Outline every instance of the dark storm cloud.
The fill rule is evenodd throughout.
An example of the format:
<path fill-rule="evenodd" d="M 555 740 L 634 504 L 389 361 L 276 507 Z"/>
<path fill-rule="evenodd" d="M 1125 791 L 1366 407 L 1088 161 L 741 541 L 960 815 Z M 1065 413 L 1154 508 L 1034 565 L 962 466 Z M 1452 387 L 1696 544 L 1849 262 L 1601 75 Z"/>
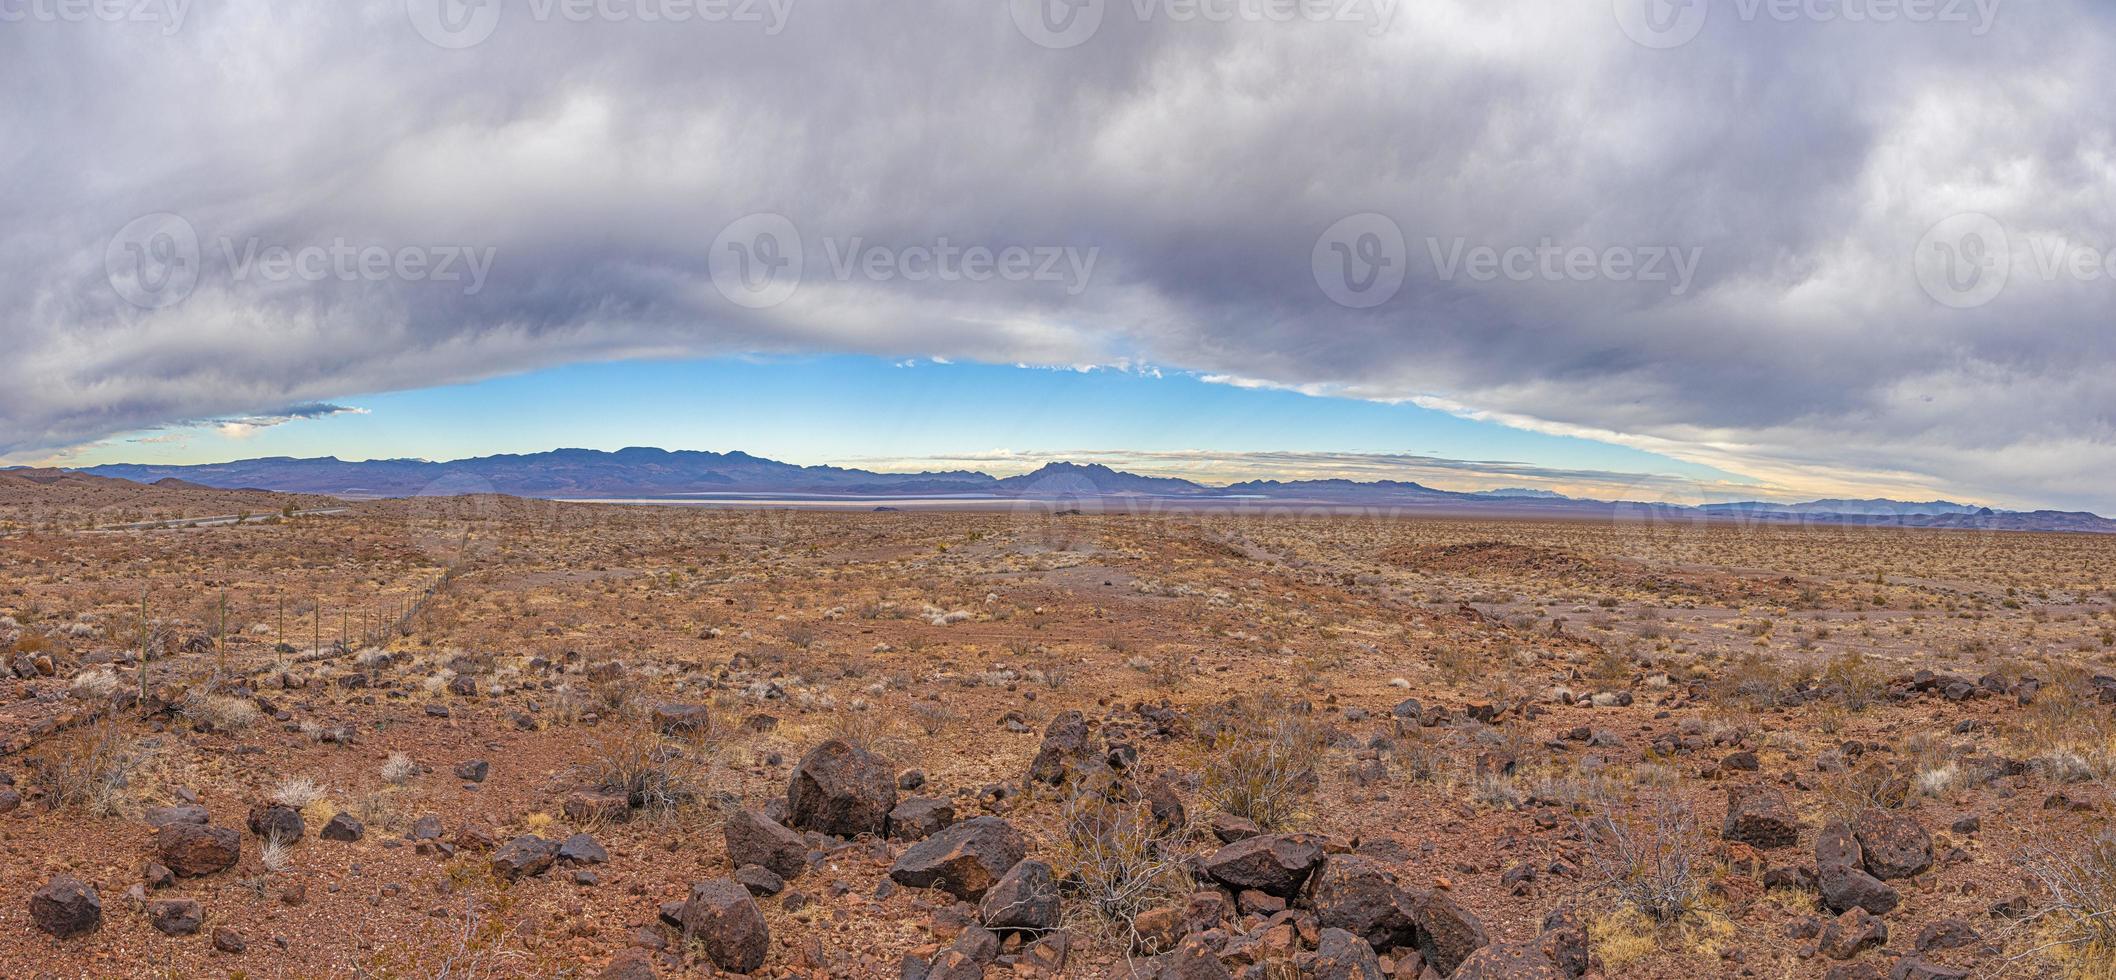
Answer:
<path fill-rule="evenodd" d="M 1422 403 L 1511 424 L 1620 441 L 1788 486 L 1921 486 L 1976 500 L 2112 508 L 2111 278 L 2087 274 L 2116 242 L 2113 13 L 2092 2 L 1900 4 L 1929 13 L 1877 24 L 1865 3 L 1714 2 L 1693 39 L 1663 49 L 1640 43 L 1624 4 L 1441 1 L 1305 6 L 1105 2 L 1096 31 L 1072 48 L 1035 44 L 1007 4 L 506 2 L 480 43 L 450 50 L 421 35 L 423 0 L 198 4 L 172 23 L 29 18 L 0 24 L 0 79 L 21 96 L 0 110 L 0 332 L 0 454 L 31 455 L 177 420 L 267 417 L 284 405 L 472 379 L 580 359 L 813 349 L 1057 364 L 1143 359 L 1248 382 Z M 710 264 L 764 241 L 738 218 L 782 214 L 801 237 L 800 286 L 777 303 L 733 303 Z M 1985 297 L 1973 276 L 1919 278 L 1919 262 L 1984 237 L 1926 233 L 1960 212 L 1988 213 L 2005 233 L 2005 289 Z M 1325 288 L 1342 255 L 1393 261 L 1401 285 L 1375 306 L 1338 304 Z M 1000 269 L 1006 249 L 1094 259 L 1085 278 Z M 1353 234 L 1333 253 L 1325 231 L 1363 212 L 1387 217 L 1403 245 Z"/>

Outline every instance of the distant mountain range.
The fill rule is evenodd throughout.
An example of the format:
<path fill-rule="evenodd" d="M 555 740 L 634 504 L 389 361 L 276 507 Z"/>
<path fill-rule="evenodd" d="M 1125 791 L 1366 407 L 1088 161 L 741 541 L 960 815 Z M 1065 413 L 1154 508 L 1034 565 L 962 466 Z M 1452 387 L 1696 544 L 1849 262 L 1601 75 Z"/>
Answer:
<path fill-rule="evenodd" d="M 600 499 L 774 495 L 849 497 L 957 496 L 1000 499 L 1167 498 L 1200 502 L 1255 500 L 1332 505 L 1389 505 L 1447 513 L 1627 517 L 1651 520 L 1729 520 L 1988 529 L 2116 532 L 2116 522 L 2083 512 L 2011 512 L 1947 501 L 1823 500 L 1792 504 L 1751 501 L 1696 506 L 1576 499 L 1545 490 L 1506 488 L 1483 492 L 1444 491 L 1405 481 L 1253 480 L 1215 488 L 1184 479 L 1135 475 L 1097 464 L 1052 463 L 1028 474 L 1002 478 L 975 471 L 884 473 L 828 466 L 801 466 L 746 454 L 629 448 L 613 452 L 573 449 L 438 462 L 410 459 L 357 461 L 276 457 L 189 466 L 113 464 L 82 468 L 79 472 L 146 483 L 173 478 L 209 487 L 370 498 L 492 493 L 541 498 Z"/>

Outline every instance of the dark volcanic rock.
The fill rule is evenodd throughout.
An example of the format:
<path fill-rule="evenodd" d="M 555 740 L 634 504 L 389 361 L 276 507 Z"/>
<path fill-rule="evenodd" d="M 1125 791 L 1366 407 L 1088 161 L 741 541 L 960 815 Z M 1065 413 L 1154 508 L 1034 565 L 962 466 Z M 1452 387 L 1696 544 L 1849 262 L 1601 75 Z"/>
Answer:
<path fill-rule="evenodd" d="M 1895 889 L 1865 871 L 1862 850 L 1851 830 L 1841 822 L 1832 822 L 1823 828 L 1816 840 L 1817 883 L 1824 905 L 1832 911 L 1841 913 L 1858 906 L 1875 915 L 1885 914 L 1896 907 L 1901 899 Z"/>
<path fill-rule="evenodd" d="M 1055 928 L 1059 922 L 1060 900 L 1058 888 L 1050 866 L 1042 861 L 1022 860 L 1012 866 L 984 896 L 980 908 L 980 916 L 987 929 L 1004 932 L 1009 930 L 1039 932 Z"/>
<path fill-rule="evenodd" d="M 533 835 L 520 835 L 496 850 L 490 858 L 490 866 L 494 873 L 510 881 L 542 874 L 555 862 L 559 848 L 559 843 Z"/>
<path fill-rule="evenodd" d="M 1378 949 L 1416 945 L 1416 926 L 1411 914 L 1411 899 L 1394 874 L 1379 862 L 1362 856 L 1341 854 L 1329 857 L 1314 878 L 1310 902 L 1320 927 L 1347 931 Z"/>
<path fill-rule="evenodd" d="M 1444 975 L 1450 975 L 1473 952 L 1489 943 L 1488 935 L 1477 917 L 1460 907 L 1447 894 L 1438 891 L 1414 890 L 1411 895 L 1413 917 L 1418 927 L 1418 949 L 1428 963 Z"/>
<path fill-rule="evenodd" d="M 755 810 L 741 809 L 730 813 L 724 821 L 723 829 L 728 855 L 735 866 L 756 865 L 768 869 L 780 877 L 789 880 L 799 877 L 806 869 L 807 844 L 799 835 Z"/>
<path fill-rule="evenodd" d="M 560 844 L 557 853 L 559 859 L 575 863 L 605 863 L 610 859 L 607 850 L 592 836 L 583 832 L 576 832 Z"/>
<path fill-rule="evenodd" d="M 177 936 L 194 934 L 203 923 L 204 909 L 196 900 L 179 898 L 154 901 L 149 910 L 150 922 L 155 929 L 167 935 Z"/>
<path fill-rule="evenodd" d="M 179 876 L 192 877 L 207 875 L 233 866 L 240 856 L 240 835 L 233 829 L 188 823 L 175 823 L 161 828 L 156 835 L 157 859 Z"/>
<path fill-rule="evenodd" d="M 300 839 L 305 833 L 305 824 L 299 809 L 275 803 L 266 803 L 253 806 L 249 811 L 247 823 L 249 829 L 256 836 L 263 839 L 275 839 L 285 842 L 292 842 Z"/>
<path fill-rule="evenodd" d="M 1470 954 L 1449 976 L 1454 980 L 1566 980 L 1566 976 L 1533 944 L 1487 945 Z"/>
<path fill-rule="evenodd" d="M 710 708 L 706 704 L 684 703 L 666 703 L 654 707 L 651 713 L 652 721 L 658 731 L 667 734 L 678 734 L 707 732 L 711 730 Z"/>
<path fill-rule="evenodd" d="M 882 834 L 897 797 L 895 774 L 889 765 L 871 753 L 836 739 L 822 743 L 801 760 L 787 791 L 791 826 L 847 838 L 862 833 Z"/>
<path fill-rule="evenodd" d="M 958 823 L 904 851 L 888 872 L 892 880 L 910 887 L 936 887 L 965 900 L 977 901 L 1026 855 L 1022 835 L 1006 821 L 985 815 Z"/>
<path fill-rule="evenodd" d="M 349 814 L 341 812 L 333 816 L 320 833 L 320 837 L 325 840 L 348 842 L 357 841 L 364 837 L 364 825 Z"/>
<path fill-rule="evenodd" d="M 1883 880 L 1910 878 L 1927 870 L 1933 863 L 1932 837 L 1914 817 L 1869 808 L 1860 814 L 1854 827 L 1854 834 L 1862 850 L 1866 871 Z"/>
<path fill-rule="evenodd" d="M 150 807 L 145 814 L 146 821 L 157 830 L 169 824 L 180 823 L 207 824 L 209 820 L 208 812 L 204 806 L 196 804 Z"/>
<path fill-rule="evenodd" d="M 678 914 L 686 935 L 700 940 L 710 960 L 722 969 L 738 973 L 749 973 L 762 966 L 768 953 L 770 940 L 767 924 L 749 892 L 733 879 L 719 878 L 694 883 L 689 897 Z"/>
<path fill-rule="evenodd" d="M 66 938 L 93 930 L 99 926 L 101 909 L 99 896 L 94 888 L 71 876 L 59 875 L 33 893 L 29 903 L 30 916 L 37 928 L 58 938 Z"/>
<path fill-rule="evenodd" d="M 1757 786 L 1736 789 L 1729 793 L 1728 810 L 1722 833 L 1723 839 L 1765 849 L 1789 846 L 1797 841 L 1798 823 L 1781 792 L 1771 787 Z"/>
<path fill-rule="evenodd" d="M 897 805 L 889 814 L 889 833 L 892 838 L 907 841 L 919 841 L 939 832 L 954 822 L 954 808 L 945 801 L 929 797 L 913 797 Z"/>
<path fill-rule="evenodd" d="M 1342 929 L 1324 928 L 1321 932 L 1310 970 L 1315 980 L 1385 980 L 1373 948 L 1355 935 Z"/>
<path fill-rule="evenodd" d="M 1081 711 L 1074 710 L 1061 713 L 1047 726 L 1046 735 L 1028 770 L 1028 781 L 1055 785 L 1063 784 L 1089 753 L 1089 727 Z"/>
<path fill-rule="evenodd" d="M 1225 845 L 1204 860 L 1204 871 L 1213 879 L 1235 890 L 1254 889 L 1283 898 L 1292 898 L 1325 857 L 1320 838 L 1302 834 L 1277 834 L 1256 836 Z"/>

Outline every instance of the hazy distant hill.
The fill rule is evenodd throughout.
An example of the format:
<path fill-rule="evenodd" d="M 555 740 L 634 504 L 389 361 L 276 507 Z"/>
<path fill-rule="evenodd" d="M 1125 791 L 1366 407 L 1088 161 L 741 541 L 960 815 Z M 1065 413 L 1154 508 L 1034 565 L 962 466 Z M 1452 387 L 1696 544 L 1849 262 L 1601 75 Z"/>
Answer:
<path fill-rule="evenodd" d="M 1824 500 L 1799 503 L 1748 501 L 1690 507 L 1577 499 L 1542 490 L 1444 491 L 1407 481 L 1253 480 L 1215 488 L 1184 479 L 1137 475 L 1098 464 L 1051 463 L 1031 473 L 1003 478 L 972 471 L 884 473 L 827 466 L 800 466 L 748 454 L 632 448 L 612 452 L 576 449 L 449 461 L 264 458 L 195 466 L 103 465 L 77 472 L 147 483 L 174 478 L 205 486 L 359 498 L 490 493 L 546 498 L 617 498 L 728 494 L 824 494 L 842 496 L 962 495 L 1030 499 L 1090 497 L 1223 501 L 1234 497 L 1305 504 L 1399 507 L 1438 513 L 1752 522 L 1760 524 L 1817 523 L 1997 530 L 2116 531 L 2116 523 L 2092 514 L 2043 511 L 2016 513 L 1948 501 Z"/>

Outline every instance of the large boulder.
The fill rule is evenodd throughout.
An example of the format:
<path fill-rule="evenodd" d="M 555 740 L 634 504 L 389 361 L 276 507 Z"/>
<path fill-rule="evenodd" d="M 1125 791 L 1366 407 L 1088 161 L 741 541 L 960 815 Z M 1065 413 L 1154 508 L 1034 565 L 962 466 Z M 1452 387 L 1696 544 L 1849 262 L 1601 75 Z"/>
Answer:
<path fill-rule="evenodd" d="M 1378 949 L 1416 945 L 1416 926 L 1411 914 L 1411 899 L 1390 870 L 1371 858 L 1349 854 L 1330 856 L 1315 876 L 1310 901 L 1320 928 L 1346 930 Z"/>
<path fill-rule="evenodd" d="M 939 888 L 966 901 L 977 901 L 1026 855 L 1022 835 L 1011 825 L 997 817 L 981 816 L 956 824 L 906 850 L 889 870 L 891 879 L 908 887 Z"/>
<path fill-rule="evenodd" d="M 1451 975 L 1471 954 L 1489 943 L 1489 938 L 1479 919 L 1458 905 L 1443 891 L 1418 889 L 1410 892 L 1412 916 L 1418 927 L 1417 946 L 1424 959 L 1443 975 Z"/>
<path fill-rule="evenodd" d="M 1209 877 L 1237 892 L 1252 889 L 1286 899 L 1292 899 L 1324 859 L 1324 851 L 1320 837 L 1304 834 L 1272 834 L 1247 838 L 1224 846 L 1205 859 L 1204 870 Z"/>
<path fill-rule="evenodd" d="M 719 878 L 694 883 L 688 898 L 678 914 L 686 935 L 700 940 L 710 960 L 721 969 L 737 973 L 750 973 L 762 966 L 768 953 L 770 938 L 767 924 L 749 892 L 733 879 Z"/>
<path fill-rule="evenodd" d="M 156 834 L 156 848 L 159 861 L 180 876 L 195 877 L 214 873 L 235 865 L 240 855 L 240 835 L 233 829 L 193 823 L 174 823 L 163 826 Z"/>
<path fill-rule="evenodd" d="M 866 833 L 884 834 L 888 814 L 895 807 L 897 790 L 895 776 L 889 765 L 875 755 L 839 739 L 823 742 L 804 757 L 794 773 L 788 790 L 789 818 L 792 827 L 845 837 Z"/>
<path fill-rule="evenodd" d="M 1897 891 L 1865 870 L 1863 851 L 1851 829 L 1840 821 L 1832 821 L 1819 832 L 1816 839 L 1817 885 L 1824 905 L 1833 912 L 1842 913 L 1856 907 L 1881 916 L 1894 909 L 1901 899 Z"/>
<path fill-rule="evenodd" d="M 1790 846 L 1797 841 L 1799 824 L 1781 791 L 1767 786 L 1739 787 L 1729 793 L 1728 809 L 1722 832 L 1723 839 L 1765 849 Z"/>
<path fill-rule="evenodd" d="M 724 821 L 723 829 L 728 855 L 734 866 L 755 865 L 768 869 L 783 879 L 792 880 L 806 871 L 808 846 L 802 837 L 758 811 L 747 809 L 733 811 Z"/>
<path fill-rule="evenodd" d="M 100 923 L 101 908 L 99 896 L 94 888 L 71 876 L 59 875 L 33 893 L 29 903 L 30 917 L 37 928 L 55 937 L 66 938 L 96 929 Z"/>
<path fill-rule="evenodd" d="M 1051 867 L 1042 861 L 1022 860 L 1012 866 L 984 896 L 980 908 L 980 916 L 985 927 L 996 932 L 1017 931 L 1038 933 L 1055 928 L 1059 924 L 1060 896 Z"/>
<path fill-rule="evenodd" d="M 955 815 L 952 805 L 943 800 L 930 797 L 913 797 L 898 804 L 889 815 L 889 834 L 892 838 L 905 841 L 919 841 L 931 836 L 953 823 Z"/>
<path fill-rule="evenodd" d="M 1859 815 L 1853 829 L 1863 854 L 1865 869 L 1876 878 L 1887 880 L 1910 878 L 1929 869 L 1933 862 L 1933 845 L 1931 836 L 1914 817 L 1876 809 L 1868 809 Z"/>

